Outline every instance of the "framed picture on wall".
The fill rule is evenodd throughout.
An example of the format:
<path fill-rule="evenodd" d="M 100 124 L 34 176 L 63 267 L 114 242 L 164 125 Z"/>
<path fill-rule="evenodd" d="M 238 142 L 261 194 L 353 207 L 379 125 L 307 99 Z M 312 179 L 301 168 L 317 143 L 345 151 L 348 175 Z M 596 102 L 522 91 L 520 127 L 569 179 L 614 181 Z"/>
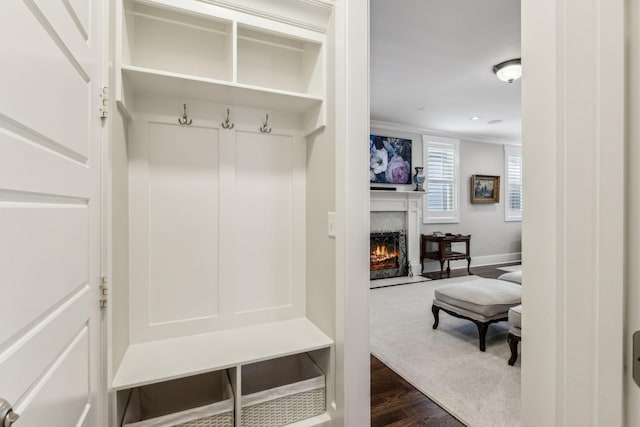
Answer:
<path fill-rule="evenodd" d="M 500 176 L 484 175 L 472 175 L 471 180 L 471 203 L 499 203 L 500 185 Z"/>
<path fill-rule="evenodd" d="M 412 184 L 411 167 L 411 147 L 412 141 L 408 139 L 374 135 L 370 135 L 369 147 L 370 157 L 370 183 L 383 184 Z"/>

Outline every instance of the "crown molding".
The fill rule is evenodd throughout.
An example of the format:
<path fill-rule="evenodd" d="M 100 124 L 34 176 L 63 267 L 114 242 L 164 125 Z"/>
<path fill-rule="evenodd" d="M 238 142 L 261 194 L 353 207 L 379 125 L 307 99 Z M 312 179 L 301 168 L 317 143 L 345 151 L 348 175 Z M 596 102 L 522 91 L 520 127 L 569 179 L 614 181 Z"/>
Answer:
<path fill-rule="evenodd" d="M 433 129 L 421 128 L 409 125 L 390 122 L 371 120 L 370 125 L 371 128 L 378 128 L 397 131 L 424 134 L 435 136 L 439 136 L 453 138 L 467 141 L 503 145 L 521 145 L 521 141 L 504 138 L 490 137 L 479 135 L 451 132 Z"/>

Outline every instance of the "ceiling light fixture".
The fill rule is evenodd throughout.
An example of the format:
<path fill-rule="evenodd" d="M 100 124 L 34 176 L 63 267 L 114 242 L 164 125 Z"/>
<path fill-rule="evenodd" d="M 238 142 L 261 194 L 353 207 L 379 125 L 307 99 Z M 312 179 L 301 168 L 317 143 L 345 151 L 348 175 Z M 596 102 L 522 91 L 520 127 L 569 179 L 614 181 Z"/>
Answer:
<path fill-rule="evenodd" d="M 469 120 L 476 121 L 481 119 L 481 117 L 479 116 L 474 116 Z"/>
<path fill-rule="evenodd" d="M 517 58 L 503 62 L 494 66 L 493 71 L 500 80 L 504 82 L 511 83 L 516 80 L 520 78 L 522 74 L 521 63 L 521 59 Z"/>

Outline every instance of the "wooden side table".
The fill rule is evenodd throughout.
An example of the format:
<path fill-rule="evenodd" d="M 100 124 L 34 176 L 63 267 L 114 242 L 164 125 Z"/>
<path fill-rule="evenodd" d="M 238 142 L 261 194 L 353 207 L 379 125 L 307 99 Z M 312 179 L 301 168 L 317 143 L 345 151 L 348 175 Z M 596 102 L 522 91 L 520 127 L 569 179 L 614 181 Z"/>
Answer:
<path fill-rule="evenodd" d="M 439 278 L 443 277 L 444 266 L 445 260 L 447 263 L 447 277 L 450 277 L 450 260 L 457 260 L 466 259 L 468 263 L 467 271 L 471 276 L 470 267 L 471 260 L 470 253 L 470 241 L 471 235 L 453 235 L 449 234 L 442 236 L 425 235 L 421 235 L 420 251 L 421 273 L 424 269 L 423 263 L 424 259 L 430 259 L 439 261 L 441 269 Z M 465 242 L 465 252 L 459 252 L 451 250 L 451 243 Z"/>

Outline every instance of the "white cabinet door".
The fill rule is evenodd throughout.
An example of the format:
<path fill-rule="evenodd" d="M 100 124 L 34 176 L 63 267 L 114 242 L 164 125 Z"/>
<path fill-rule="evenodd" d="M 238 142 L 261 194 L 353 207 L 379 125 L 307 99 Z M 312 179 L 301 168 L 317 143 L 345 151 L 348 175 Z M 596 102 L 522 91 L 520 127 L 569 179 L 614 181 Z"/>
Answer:
<path fill-rule="evenodd" d="M 0 397 L 10 402 L 20 417 L 15 425 L 19 427 L 65 426 L 97 426 L 101 424 L 100 359 L 99 297 L 100 261 L 100 155 L 101 121 L 98 108 L 101 71 L 101 4 L 97 1 L 8 0 L 0 6 L 0 198 Z"/>

